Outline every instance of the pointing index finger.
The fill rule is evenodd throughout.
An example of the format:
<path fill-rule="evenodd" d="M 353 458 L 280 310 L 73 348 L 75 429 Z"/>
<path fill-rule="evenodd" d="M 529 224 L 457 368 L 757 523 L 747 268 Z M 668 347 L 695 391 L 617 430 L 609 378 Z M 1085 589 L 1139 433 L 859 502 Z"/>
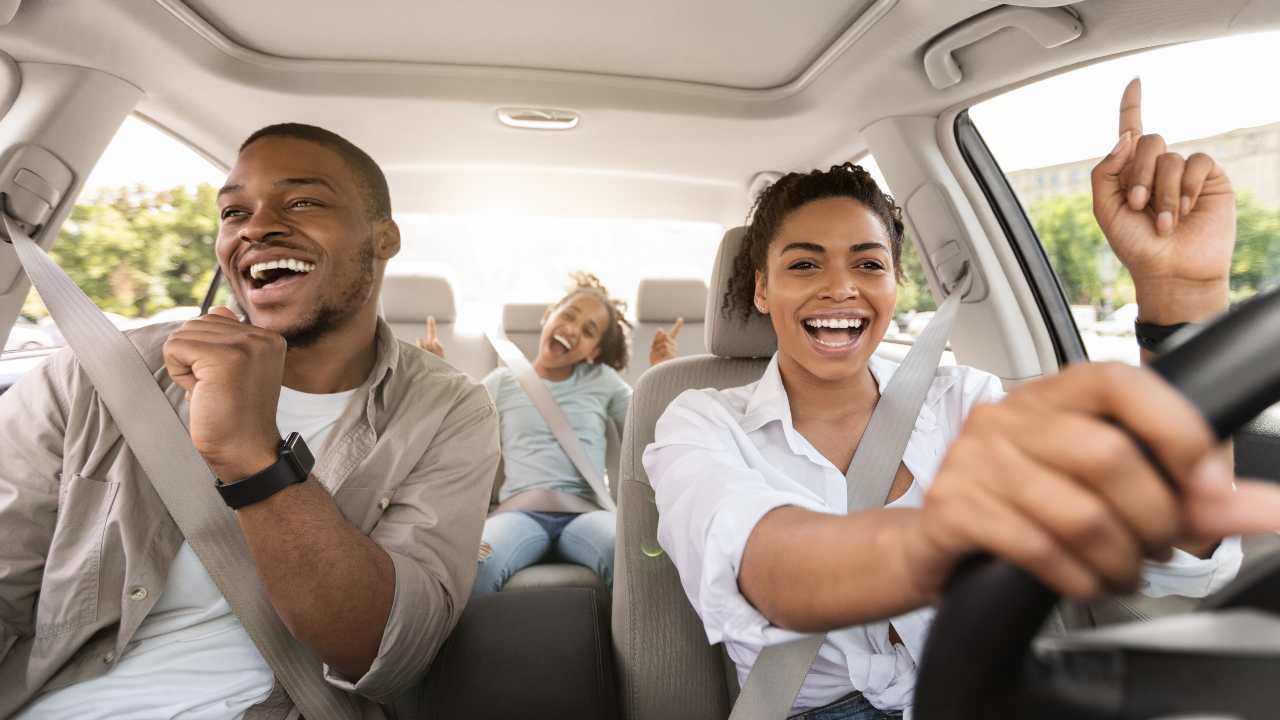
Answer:
<path fill-rule="evenodd" d="M 1134 139 L 1143 136 L 1141 110 L 1141 103 L 1142 95 L 1140 78 L 1134 78 L 1126 87 L 1123 93 L 1120 108 L 1118 134 L 1122 136 L 1128 131 Z"/>
<path fill-rule="evenodd" d="M 429 341 L 435 341 L 437 338 L 437 328 L 434 316 L 428 316 L 426 327 L 426 339 Z"/>
<path fill-rule="evenodd" d="M 684 325 L 684 319 L 681 317 L 676 320 L 669 333 L 669 335 L 673 340 L 677 337 Z"/>

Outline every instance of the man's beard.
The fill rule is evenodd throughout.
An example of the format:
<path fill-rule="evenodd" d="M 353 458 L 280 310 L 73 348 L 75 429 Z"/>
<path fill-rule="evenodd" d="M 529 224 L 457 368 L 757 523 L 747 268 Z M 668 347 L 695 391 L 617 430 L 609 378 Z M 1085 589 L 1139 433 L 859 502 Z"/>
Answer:
<path fill-rule="evenodd" d="M 314 310 L 294 327 L 286 330 L 282 334 L 290 349 L 305 348 L 341 326 L 350 318 L 359 312 L 368 298 L 373 286 L 375 261 L 373 247 L 373 237 L 371 233 L 360 248 L 356 264 L 356 274 L 346 286 L 338 290 L 336 295 L 322 300 Z"/>

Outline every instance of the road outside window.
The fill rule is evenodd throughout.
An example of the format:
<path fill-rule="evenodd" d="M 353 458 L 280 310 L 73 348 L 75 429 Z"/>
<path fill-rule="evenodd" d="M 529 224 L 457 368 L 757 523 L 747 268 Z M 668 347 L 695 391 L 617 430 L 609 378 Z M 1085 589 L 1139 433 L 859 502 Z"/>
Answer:
<path fill-rule="evenodd" d="M 971 108 L 970 116 L 1012 185 L 1035 228 L 1063 288 L 1091 359 L 1139 363 L 1132 327 L 1137 314 L 1131 278 L 1111 252 L 1092 215 L 1090 181 L 1092 166 L 1115 145 L 1117 104 L 1122 89 L 1134 76 L 1142 78 L 1144 132 L 1162 134 L 1172 150 L 1185 156 L 1198 152 L 1208 153 L 1224 168 L 1238 194 L 1237 241 L 1231 275 L 1232 302 L 1238 302 L 1272 286 L 1280 277 L 1280 94 L 1259 90 L 1257 68 L 1275 67 L 1280 60 L 1280 32 L 1200 42 L 1153 50 L 1065 73 L 994 98 Z"/>

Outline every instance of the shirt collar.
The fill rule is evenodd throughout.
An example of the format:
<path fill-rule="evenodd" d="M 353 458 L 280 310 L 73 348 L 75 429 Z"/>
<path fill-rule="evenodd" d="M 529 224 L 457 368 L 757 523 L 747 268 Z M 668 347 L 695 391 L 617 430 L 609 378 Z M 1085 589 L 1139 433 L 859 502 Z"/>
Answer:
<path fill-rule="evenodd" d="M 790 444 L 794 450 L 797 446 L 792 435 L 794 428 L 789 401 L 780 373 L 778 356 L 776 352 L 749 397 L 741 423 L 744 432 L 752 432 L 773 421 L 779 421 Z M 919 430 L 932 430 L 936 425 L 936 408 L 945 393 L 955 382 L 954 375 L 948 374 L 935 375 L 914 426 Z M 880 394 L 884 393 L 899 366 L 899 362 L 873 355 L 869 358 L 868 366 L 877 383 Z"/>
<path fill-rule="evenodd" d="M 360 388 L 366 392 L 365 417 L 368 423 L 373 427 L 378 405 L 382 399 L 380 390 L 386 385 L 386 381 L 393 375 L 400 359 L 399 343 L 387 323 L 379 316 L 375 331 L 375 341 L 376 351 L 375 364 L 370 374 Z"/>

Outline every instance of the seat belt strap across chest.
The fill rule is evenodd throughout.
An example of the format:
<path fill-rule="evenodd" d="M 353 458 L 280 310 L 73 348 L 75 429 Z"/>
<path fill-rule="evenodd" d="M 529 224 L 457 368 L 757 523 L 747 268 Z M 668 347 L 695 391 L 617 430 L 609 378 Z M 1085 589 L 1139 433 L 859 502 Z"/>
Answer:
<path fill-rule="evenodd" d="M 521 387 L 532 402 L 567 456 L 592 489 L 601 508 L 610 511 L 616 511 L 616 507 L 600 472 L 589 459 L 578 435 L 572 428 L 563 410 L 555 400 L 541 378 L 520 349 L 508 339 L 492 332 L 486 332 L 485 336 L 503 363 L 511 370 Z"/>
<path fill-rule="evenodd" d="M 893 375 L 877 403 L 846 474 L 849 512 L 884 507 L 913 428 L 934 377 L 953 325 L 965 289 L 963 285 L 946 298 Z M 808 672 L 825 640 L 825 633 L 764 647 L 752 667 L 730 714 L 730 720 L 781 720 L 787 717 Z"/>
<path fill-rule="evenodd" d="M 211 470 L 193 446 L 188 431 L 130 340 L 109 322 L 83 292 L 12 219 L 5 215 L 2 220 L 20 261 L 64 337 L 93 384 L 164 505 L 294 704 L 308 720 L 337 720 L 361 716 L 349 695 L 323 681 L 321 659 L 289 633 L 268 599 L 236 517 L 217 494 Z"/>

